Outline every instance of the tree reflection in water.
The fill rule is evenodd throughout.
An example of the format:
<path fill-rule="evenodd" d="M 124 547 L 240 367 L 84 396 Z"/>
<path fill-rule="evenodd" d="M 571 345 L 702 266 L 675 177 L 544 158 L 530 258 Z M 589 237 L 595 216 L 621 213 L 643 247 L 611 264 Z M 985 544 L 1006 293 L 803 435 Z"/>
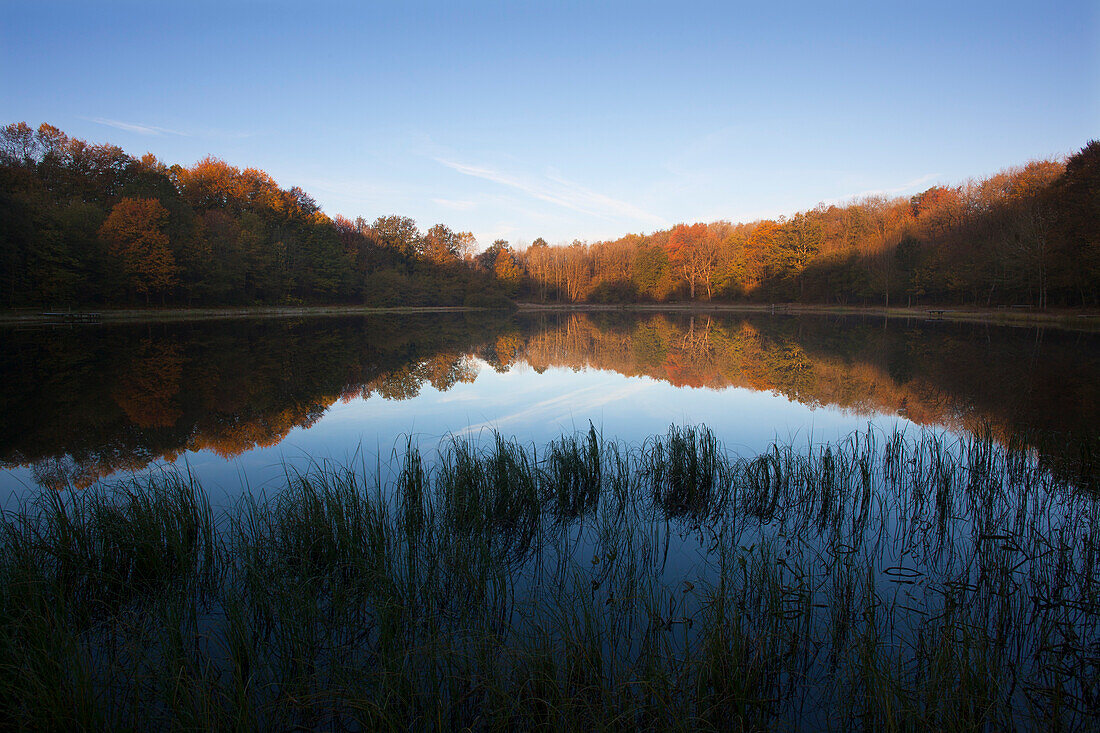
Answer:
<path fill-rule="evenodd" d="M 313 426 L 333 404 L 376 395 L 388 400 L 412 400 L 427 383 L 440 392 L 476 380 L 480 361 L 503 373 L 522 363 L 539 373 L 554 367 L 609 370 L 626 376 L 646 376 L 682 388 L 740 388 L 774 392 L 807 405 L 836 407 L 862 415 L 898 414 L 916 423 L 973 432 L 987 426 L 1001 443 L 1031 447 L 1053 470 L 1074 473 L 1078 482 L 1095 483 L 1100 397 L 1100 340 L 1093 333 L 849 317 L 781 317 L 760 315 L 577 313 L 511 317 L 482 314 L 411 315 L 281 320 L 253 320 L 8 331 L 0 361 L 0 412 L 0 461 L 4 467 L 31 466 L 35 480 L 49 486 L 87 487 L 100 478 L 203 449 L 226 458 L 278 443 L 293 429 Z"/>

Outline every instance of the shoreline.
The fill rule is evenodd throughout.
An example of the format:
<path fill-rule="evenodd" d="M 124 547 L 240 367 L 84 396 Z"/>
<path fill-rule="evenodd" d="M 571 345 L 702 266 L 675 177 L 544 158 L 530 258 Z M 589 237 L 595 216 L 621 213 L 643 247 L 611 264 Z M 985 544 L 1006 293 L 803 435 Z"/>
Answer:
<path fill-rule="evenodd" d="M 722 303 L 698 304 L 691 303 L 603 305 L 599 304 L 557 304 L 520 303 L 517 308 L 519 313 L 564 312 L 662 312 L 707 313 L 757 313 L 781 315 L 832 315 L 914 319 L 938 321 L 981 322 L 1009 326 L 1048 326 L 1081 331 L 1100 331 L 1100 312 L 1075 310 L 1032 311 L 1003 308 L 945 307 L 909 307 L 849 306 L 787 303 L 783 304 L 754 304 Z"/>
<path fill-rule="evenodd" d="M 309 317 L 384 314 L 421 314 L 486 311 L 486 308 L 459 306 L 371 306 L 338 305 L 334 306 L 263 306 L 241 307 L 162 308 L 106 309 L 91 309 L 45 312 L 34 309 L 26 309 L 22 311 L 0 311 L 0 325 L 29 325 L 84 324 L 130 322 L 153 322 L 271 318 Z"/>
<path fill-rule="evenodd" d="M 552 304 L 519 302 L 514 313 L 527 315 L 542 313 L 626 312 L 643 313 L 757 313 L 781 315 L 831 315 L 989 323 L 1008 326 L 1046 326 L 1079 331 L 1100 331 L 1100 312 L 1065 309 L 1049 311 L 1016 310 L 1007 308 L 846 306 L 813 304 L 685 303 L 647 304 Z M 366 315 L 484 312 L 488 308 L 461 306 L 380 306 L 331 305 L 327 306 L 282 306 L 94 309 L 46 312 L 35 309 L 0 311 L 0 326 L 19 325 L 60 325 L 131 322 L 156 322 Z"/>

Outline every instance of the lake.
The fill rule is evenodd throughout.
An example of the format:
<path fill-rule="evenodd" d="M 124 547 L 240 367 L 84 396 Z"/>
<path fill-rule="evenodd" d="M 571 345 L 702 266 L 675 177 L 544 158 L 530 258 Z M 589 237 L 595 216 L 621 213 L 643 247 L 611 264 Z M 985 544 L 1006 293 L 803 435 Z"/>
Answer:
<path fill-rule="evenodd" d="M 372 729 L 389 725 L 489 728 L 578 727 L 611 714 L 629 728 L 877 729 L 919 725 L 933 729 L 1094 728 L 1100 706 L 1100 506 L 1097 491 L 1100 336 L 1089 332 L 851 316 L 612 312 L 512 314 L 463 313 L 7 328 L 0 360 L 0 487 L 6 498 L 0 558 L 0 602 L 11 620 L 0 669 L 35 669 L 29 676 L 0 681 L 0 699 L 33 700 L 53 683 L 64 701 L 82 703 L 72 718 L 92 727 L 119 727 L 135 719 L 219 729 L 242 715 L 266 728 Z"/>
<path fill-rule="evenodd" d="M 729 450 L 751 456 L 776 440 L 798 445 L 836 440 L 870 425 L 887 432 L 919 426 L 956 433 L 988 424 L 999 441 L 1026 443 L 1052 466 L 1071 471 L 1083 445 L 1095 445 L 1100 411 L 1100 334 L 929 321 L 823 316 L 598 313 L 497 317 L 472 313 L 4 329 L 0 369 L 0 493 L 7 497 L 38 485 L 80 488 L 154 466 L 184 466 L 209 487 L 230 495 L 283 478 L 283 467 L 321 458 L 383 464 L 410 437 L 430 449 L 449 436 L 483 436 L 491 430 L 540 446 L 555 437 L 595 426 L 604 436 L 634 443 L 667 431 L 670 425 L 707 424 Z"/>

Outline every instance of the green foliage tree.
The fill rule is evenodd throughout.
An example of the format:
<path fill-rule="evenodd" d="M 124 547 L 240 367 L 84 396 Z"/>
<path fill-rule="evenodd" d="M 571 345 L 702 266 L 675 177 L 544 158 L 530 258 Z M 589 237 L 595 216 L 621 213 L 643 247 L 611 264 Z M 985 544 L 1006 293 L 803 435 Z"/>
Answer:
<path fill-rule="evenodd" d="M 509 248 L 508 241 L 501 239 L 497 239 L 484 251 L 475 256 L 474 261 L 477 267 L 482 270 L 489 272 L 493 271 L 496 265 L 496 261 L 499 255 Z"/>
<path fill-rule="evenodd" d="M 631 278 L 637 291 L 643 295 L 652 299 L 658 299 L 663 298 L 669 276 L 670 262 L 666 251 L 662 247 L 648 246 L 641 246 L 635 258 L 631 268 Z"/>
<path fill-rule="evenodd" d="M 377 218 L 371 226 L 371 233 L 375 240 L 382 246 L 390 249 L 410 261 L 420 256 L 423 250 L 423 238 L 414 220 L 405 216 L 391 215 Z"/>
<path fill-rule="evenodd" d="M 814 215 L 799 213 L 785 222 L 781 228 L 776 247 L 772 254 L 772 260 L 777 271 L 797 282 L 799 299 L 805 296 L 803 274 L 812 259 L 821 249 L 822 232 L 820 223 Z"/>

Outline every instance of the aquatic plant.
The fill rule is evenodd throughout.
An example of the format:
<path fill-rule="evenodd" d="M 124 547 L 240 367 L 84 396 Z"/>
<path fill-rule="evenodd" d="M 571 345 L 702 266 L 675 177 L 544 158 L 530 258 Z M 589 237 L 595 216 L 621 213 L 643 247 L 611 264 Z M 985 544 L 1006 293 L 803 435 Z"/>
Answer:
<path fill-rule="evenodd" d="M 0 531 L 0 714 L 6 727 L 370 728 L 772 729 L 994 730 L 1035 727 L 1090 728 L 1100 705 L 1100 501 L 1047 469 L 1022 447 L 997 445 L 989 431 L 966 436 L 864 432 L 832 445 L 774 445 L 754 457 L 730 454 L 706 427 L 678 427 L 633 447 L 604 439 L 592 426 L 538 450 L 504 438 L 448 440 L 430 461 L 409 441 L 386 474 L 322 461 L 286 474 L 284 485 L 215 513 L 205 494 L 186 474 L 166 472 L 77 494 L 42 493 L 3 513 Z"/>

